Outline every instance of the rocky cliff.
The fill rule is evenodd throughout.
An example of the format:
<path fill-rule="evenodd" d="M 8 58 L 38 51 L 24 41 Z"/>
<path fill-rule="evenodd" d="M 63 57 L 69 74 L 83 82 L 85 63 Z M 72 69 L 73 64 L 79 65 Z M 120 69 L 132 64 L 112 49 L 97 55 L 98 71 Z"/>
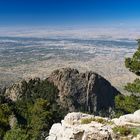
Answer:
<path fill-rule="evenodd" d="M 6 89 L 5 94 L 6 98 L 8 98 L 13 101 L 15 101 L 20 100 L 20 99 L 25 93 L 27 89 L 27 82 L 24 80 L 23 80 L 19 82 L 14 84 L 10 87 Z"/>
<path fill-rule="evenodd" d="M 114 98 L 119 92 L 113 87 L 111 85 L 108 81 L 98 74 L 91 71 L 83 73 L 80 73 L 78 70 L 69 68 L 61 68 L 63 69 L 56 70 L 50 75 L 48 79 L 56 85 L 59 90 L 59 92 L 60 102 L 63 107 L 67 107 L 67 110 L 71 111 L 82 111 L 86 112 L 95 113 L 105 110 L 108 110 L 114 106 Z"/>
<path fill-rule="evenodd" d="M 89 71 L 90 72 L 80 73 L 78 70 L 69 68 L 64 68 L 56 70 L 47 78 L 47 80 L 55 85 L 58 89 L 59 90 L 57 102 L 63 107 L 61 108 L 65 108 L 66 112 L 80 111 L 85 112 L 93 113 L 98 115 L 105 114 L 105 115 L 110 113 L 112 107 L 114 107 L 114 100 L 115 96 L 120 92 L 113 87 L 111 85 L 108 81 L 101 76 L 96 73 Z M 32 88 L 39 85 L 37 84 L 41 82 L 39 78 L 35 78 L 28 81 L 22 80 L 21 82 L 13 84 L 12 86 L 6 89 L 5 96 L 11 100 L 13 101 L 20 100 L 26 93 L 30 94 L 31 88 Z M 32 83 L 32 87 L 28 85 Z M 30 95 L 25 95 L 28 96 L 32 96 Z"/>
<path fill-rule="evenodd" d="M 48 140 L 125 140 L 140 140 L 140 109 L 133 114 L 130 114 L 122 116 L 119 118 L 118 118 L 111 120 L 108 118 L 104 118 L 96 116 L 80 113 L 81 112 L 75 113 L 75 112 L 67 114 L 64 119 L 61 123 L 57 123 L 53 125 L 49 133 L 49 136 L 45 139 Z M 123 132 L 119 131 L 119 128 L 118 131 L 119 132 L 115 132 L 119 126 L 122 130 Z M 133 135 L 133 131 L 137 129 L 138 130 L 136 134 L 135 132 L 135 135 Z M 121 128 L 126 128 L 124 129 Z"/>

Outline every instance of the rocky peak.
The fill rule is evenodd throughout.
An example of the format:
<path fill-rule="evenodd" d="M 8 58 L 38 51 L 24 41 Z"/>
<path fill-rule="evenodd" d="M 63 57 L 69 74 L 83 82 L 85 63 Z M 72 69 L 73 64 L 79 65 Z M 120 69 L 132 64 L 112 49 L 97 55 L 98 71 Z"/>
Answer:
<path fill-rule="evenodd" d="M 51 75 L 47 78 L 48 82 L 50 82 L 54 84 L 58 89 L 59 90 L 58 97 L 57 101 L 60 105 L 66 112 L 70 112 L 79 111 L 93 113 L 97 115 L 101 115 L 104 114 L 105 116 L 110 113 L 111 108 L 114 107 L 114 99 L 115 97 L 119 92 L 113 87 L 111 85 L 108 81 L 98 74 L 91 71 L 83 73 L 80 73 L 78 70 L 69 68 L 64 68 L 53 71 Z M 12 86 L 6 89 L 5 96 L 9 99 L 13 101 L 19 100 L 27 94 L 26 96 L 30 96 L 31 92 L 27 92 L 29 91 L 36 86 L 37 86 L 40 81 L 40 79 L 39 78 L 35 78 L 27 81 L 23 80 L 21 82 L 13 84 Z"/>
<path fill-rule="evenodd" d="M 64 68 L 56 70 L 49 76 L 49 78 L 48 79 L 56 85 L 60 92 L 59 93 L 60 101 L 62 106 L 67 107 L 71 112 L 74 111 L 84 111 L 94 113 L 96 113 L 102 110 L 103 109 L 108 109 L 114 106 L 114 98 L 119 92 L 113 87 L 111 85 L 108 81 L 98 74 L 91 71 L 83 73 L 80 73 L 78 70 L 69 68 Z"/>

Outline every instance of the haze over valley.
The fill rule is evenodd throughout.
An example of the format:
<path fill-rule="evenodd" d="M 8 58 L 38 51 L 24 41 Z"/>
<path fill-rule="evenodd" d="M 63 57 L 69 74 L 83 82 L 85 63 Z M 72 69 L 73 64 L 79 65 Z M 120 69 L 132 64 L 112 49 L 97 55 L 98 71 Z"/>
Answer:
<path fill-rule="evenodd" d="M 131 56 L 135 51 L 137 47 L 137 43 L 135 39 L 139 34 L 134 29 L 129 31 L 124 29 L 123 31 L 112 28 L 106 29 L 99 29 L 93 28 L 92 30 L 88 29 L 77 29 L 79 30 L 71 29 L 62 29 L 64 30 L 57 29 L 53 30 L 49 29 L 34 29 L 18 31 L 8 30 L 3 30 L 0 35 L 0 78 L 0 86 L 7 85 L 11 84 L 24 78 L 27 79 L 35 77 L 47 78 L 45 77 L 57 68 L 68 67 L 76 68 L 82 71 L 91 70 L 96 72 L 103 76 L 113 84 L 117 88 L 120 90 L 123 90 L 123 85 L 129 81 L 133 81 L 137 77 L 126 69 L 124 65 L 124 61 L 125 57 Z"/>

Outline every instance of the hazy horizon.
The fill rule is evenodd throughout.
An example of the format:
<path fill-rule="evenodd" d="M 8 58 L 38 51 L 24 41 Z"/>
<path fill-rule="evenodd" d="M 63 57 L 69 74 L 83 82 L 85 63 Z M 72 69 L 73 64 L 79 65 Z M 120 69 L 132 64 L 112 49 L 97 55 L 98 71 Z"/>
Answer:
<path fill-rule="evenodd" d="M 98 38 L 109 39 L 126 39 L 135 40 L 140 38 L 140 28 L 136 27 L 132 27 L 130 28 L 121 26 L 117 27 L 97 27 L 93 26 L 89 27 L 82 26 L 84 27 L 76 26 L 68 26 L 64 27 L 56 26 L 52 27 L 52 26 L 47 27 L 43 26 L 42 27 L 34 26 L 28 27 L 30 26 L 26 26 L 22 27 L 21 26 L 17 27 L 0 27 L 0 36 L 3 37 L 35 37 L 42 38 L 40 37 L 51 38 L 71 38 L 90 39 Z"/>

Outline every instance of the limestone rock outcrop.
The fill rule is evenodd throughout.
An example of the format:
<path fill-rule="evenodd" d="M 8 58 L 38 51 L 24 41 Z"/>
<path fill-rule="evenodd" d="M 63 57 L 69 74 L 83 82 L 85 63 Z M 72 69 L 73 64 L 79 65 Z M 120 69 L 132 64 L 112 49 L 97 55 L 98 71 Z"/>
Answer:
<path fill-rule="evenodd" d="M 121 140 L 125 139 L 130 140 L 140 140 L 140 134 L 134 136 L 131 134 L 125 136 L 121 136 L 121 135 L 113 131 L 113 128 L 116 127 L 120 126 L 120 125 L 116 123 L 116 119 L 113 119 L 105 118 L 97 116 L 85 114 L 78 112 L 72 112 L 74 113 L 70 113 L 65 116 L 64 120 L 61 121 L 61 123 L 57 123 L 52 126 L 50 130 L 49 135 L 46 139 L 47 140 Z M 126 127 L 137 128 L 139 129 L 139 133 L 140 133 L 140 123 L 139 122 L 140 120 L 137 122 L 132 123 L 131 121 L 135 119 L 136 117 L 138 120 L 140 109 L 133 114 L 128 114 L 127 117 L 126 116 L 126 115 L 120 117 L 119 119 L 121 119 L 125 122 L 121 124 L 121 125 Z M 125 120 L 121 118 L 128 118 L 130 118 L 128 116 L 131 116 L 131 119 L 127 119 Z"/>
<path fill-rule="evenodd" d="M 128 114 L 121 116 L 118 118 L 113 119 L 114 123 L 117 125 L 131 125 L 140 126 L 140 110 L 135 111 L 133 114 Z"/>
<path fill-rule="evenodd" d="M 91 119 L 95 117 L 93 115 L 83 114 L 79 112 L 78 113 L 74 112 L 72 113 L 66 114 L 68 115 L 62 121 L 62 123 L 57 123 L 53 125 L 50 131 L 49 135 L 50 136 L 45 139 L 48 140 L 109 140 L 111 139 L 112 131 L 111 127 L 108 125 L 104 126 L 106 125 L 93 121 L 91 123 L 87 124 L 83 124 L 81 123 L 82 119 Z"/>
<path fill-rule="evenodd" d="M 114 100 L 115 96 L 119 93 L 108 81 L 101 76 L 96 73 L 90 71 L 88 72 L 83 73 L 79 73 L 79 71 L 75 69 L 67 68 L 63 68 L 61 69 L 56 70 L 48 77 L 49 81 L 53 82 L 55 86 L 59 89 L 60 93 L 59 91 L 60 102 L 63 107 L 67 107 L 67 108 L 70 112 L 77 111 L 81 111 L 95 113 L 95 114 L 102 110 L 110 110 L 108 109 L 114 106 Z"/>

